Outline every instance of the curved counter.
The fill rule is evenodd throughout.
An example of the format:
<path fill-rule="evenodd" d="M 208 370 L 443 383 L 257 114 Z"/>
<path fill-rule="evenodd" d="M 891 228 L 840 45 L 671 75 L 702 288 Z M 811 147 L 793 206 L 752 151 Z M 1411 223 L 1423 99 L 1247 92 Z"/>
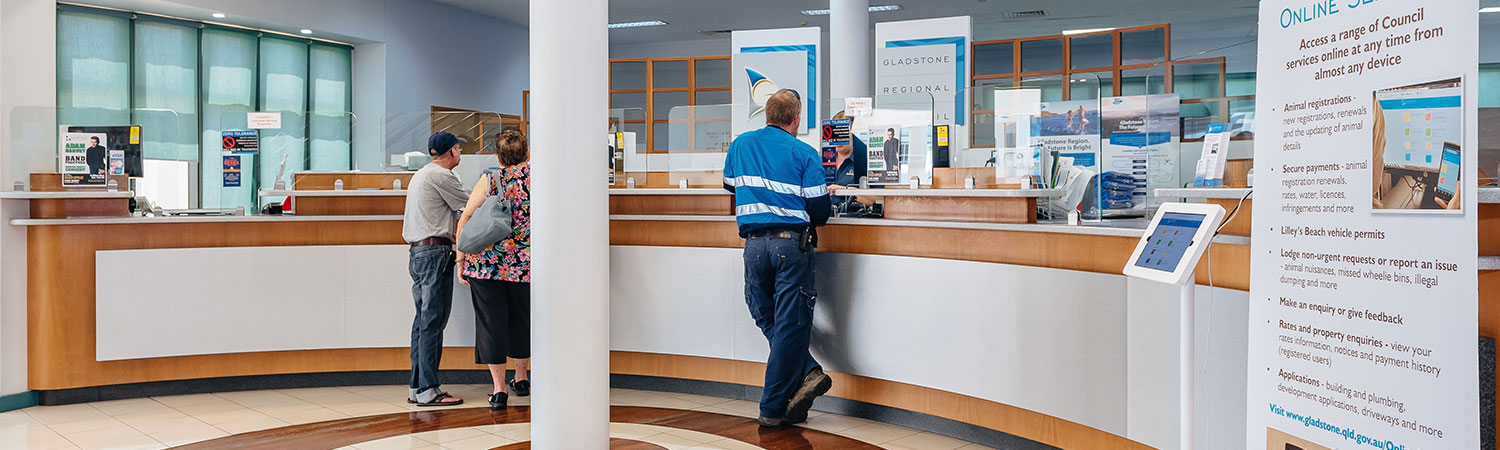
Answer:
<path fill-rule="evenodd" d="M 1117 227 L 836 219 L 821 234 L 815 354 L 838 377 L 832 396 L 862 405 L 878 405 L 970 425 L 1061 448 L 1146 448 L 1155 433 L 1170 437 L 1175 417 L 1154 413 L 1172 402 L 1175 305 L 1151 301 L 1153 288 L 1118 275 L 1141 230 Z M 30 386 L 43 394 L 143 383 L 256 375 L 405 370 L 411 305 L 399 215 L 29 219 L 11 221 L 27 228 L 29 244 Z M 753 387 L 759 385 L 767 345 L 744 312 L 738 237 L 732 216 L 621 216 L 611 216 L 612 372 L 619 374 Z M 1232 345 L 1242 340 L 1249 239 L 1224 235 L 1211 250 L 1214 308 L 1199 308 L 1216 337 L 1200 336 L 1212 371 L 1206 400 L 1216 405 L 1242 404 L 1243 363 Z M 455 285 L 454 311 L 445 338 L 445 369 L 481 369 L 472 362 L 473 324 L 467 289 Z M 1218 426 L 1242 420 L 1237 412 L 1205 418 Z M 1201 283 L 1208 281 L 1208 262 L 1199 269 Z"/>

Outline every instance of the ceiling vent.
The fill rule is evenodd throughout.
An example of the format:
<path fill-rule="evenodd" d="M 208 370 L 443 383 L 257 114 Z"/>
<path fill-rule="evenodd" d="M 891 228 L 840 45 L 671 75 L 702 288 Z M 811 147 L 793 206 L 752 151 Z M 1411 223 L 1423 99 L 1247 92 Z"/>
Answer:
<path fill-rule="evenodd" d="M 1034 19 L 1045 18 L 1047 15 L 1046 11 L 1042 10 L 1032 10 L 1028 11 L 1010 11 L 1003 13 L 1004 17 L 1008 19 Z"/>

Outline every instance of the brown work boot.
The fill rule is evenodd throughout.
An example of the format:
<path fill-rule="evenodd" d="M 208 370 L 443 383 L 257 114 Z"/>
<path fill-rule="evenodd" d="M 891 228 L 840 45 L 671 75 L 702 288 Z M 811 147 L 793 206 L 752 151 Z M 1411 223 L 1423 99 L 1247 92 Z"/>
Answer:
<path fill-rule="evenodd" d="M 802 384 L 790 400 L 785 418 L 786 423 L 794 424 L 805 422 L 809 411 L 816 397 L 824 395 L 831 389 L 832 381 L 820 368 L 816 368 L 807 373 Z"/>

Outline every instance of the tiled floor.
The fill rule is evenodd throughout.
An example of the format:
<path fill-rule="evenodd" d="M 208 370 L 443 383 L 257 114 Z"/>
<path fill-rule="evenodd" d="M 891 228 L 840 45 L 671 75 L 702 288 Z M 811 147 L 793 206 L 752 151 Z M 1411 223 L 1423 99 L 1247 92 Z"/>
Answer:
<path fill-rule="evenodd" d="M 61 406 L 41 406 L 0 414 L 0 449 L 158 449 L 253 431 L 329 420 L 418 410 L 416 406 L 405 404 L 405 386 L 362 386 L 202 394 L 136 399 Z M 813 411 L 804 426 L 893 449 L 932 450 L 985 450 L 982 446 L 934 434 L 865 420 Z M 530 439 L 528 425 L 495 425 L 439 431 L 377 440 L 351 446 L 357 449 L 489 449 Z M 612 389 L 612 404 L 692 410 L 755 418 L 759 408 L 752 402 L 694 395 Z M 672 449 L 703 448 L 747 448 L 689 431 L 661 429 L 632 424 L 617 424 L 612 427 L 614 437 L 636 438 Z M 447 390 L 469 402 L 461 407 L 484 406 L 489 387 L 481 385 L 446 386 Z M 511 405 L 527 405 L 530 399 L 511 397 Z"/>

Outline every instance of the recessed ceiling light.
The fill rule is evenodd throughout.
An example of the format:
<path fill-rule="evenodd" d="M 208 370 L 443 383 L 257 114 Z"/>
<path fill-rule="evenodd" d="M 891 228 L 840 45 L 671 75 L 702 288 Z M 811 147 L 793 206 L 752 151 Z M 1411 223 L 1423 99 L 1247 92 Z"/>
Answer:
<path fill-rule="evenodd" d="M 308 35 L 313 33 L 314 32 L 310 29 L 303 29 L 299 31 L 302 33 L 300 34 Z"/>
<path fill-rule="evenodd" d="M 646 21 L 627 22 L 617 23 L 610 23 L 608 26 L 609 29 L 636 28 L 668 25 L 668 23 L 660 20 L 650 20 Z"/>
<path fill-rule="evenodd" d="M 1078 29 L 1070 30 L 1065 30 L 1061 33 L 1064 35 L 1085 34 L 1090 33 L 1102 32 L 1115 30 L 1117 28 L 1111 27 L 1107 28 Z"/>
<path fill-rule="evenodd" d="M 1485 7 L 1487 8 L 1482 8 L 1478 11 L 1481 13 L 1487 13 L 1500 12 L 1500 7 Z"/>
<path fill-rule="evenodd" d="M 868 8 L 868 12 L 884 12 L 901 10 L 902 6 L 898 4 L 894 4 L 890 5 L 875 5 Z M 820 9 L 818 10 L 802 10 L 801 14 L 808 16 L 815 16 L 830 15 L 830 9 Z"/>
<path fill-rule="evenodd" d="M 213 12 L 212 17 L 221 19 L 226 17 L 227 16 L 223 13 L 214 13 Z"/>

